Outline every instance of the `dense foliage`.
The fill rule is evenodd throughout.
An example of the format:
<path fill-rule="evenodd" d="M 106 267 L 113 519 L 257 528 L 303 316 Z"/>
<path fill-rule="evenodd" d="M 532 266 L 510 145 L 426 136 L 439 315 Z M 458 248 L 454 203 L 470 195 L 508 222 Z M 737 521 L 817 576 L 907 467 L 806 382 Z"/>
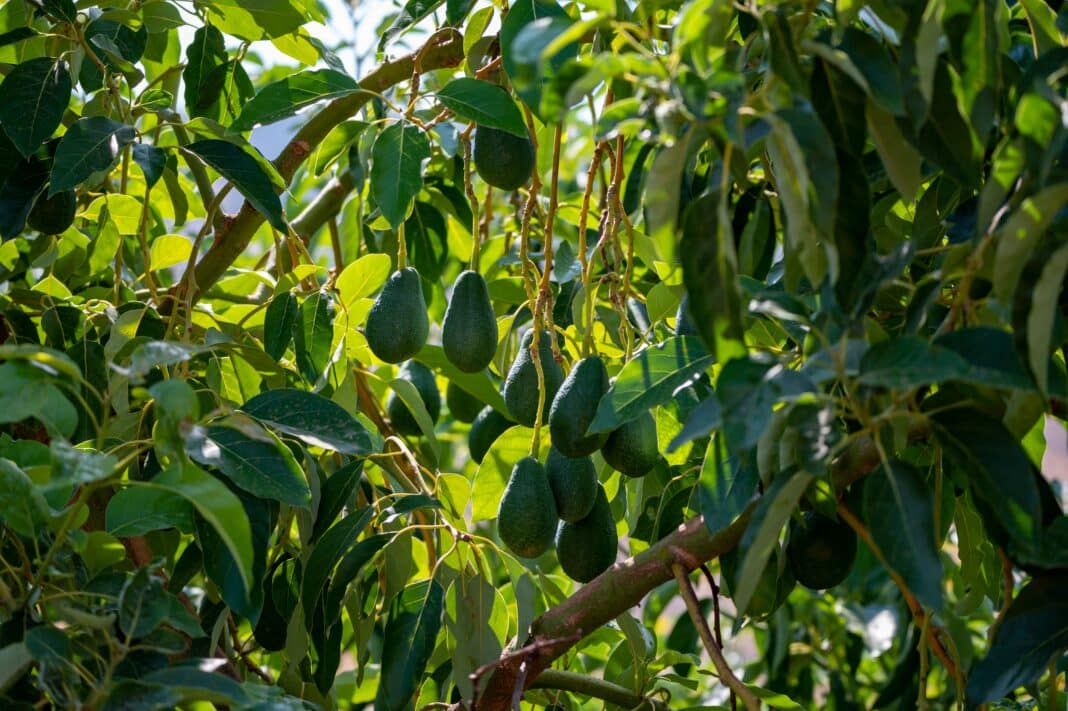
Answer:
<path fill-rule="evenodd" d="M 233 709 L 350 708 L 947 708 L 1064 709 L 1068 629 L 1068 525 L 1061 492 L 1042 471 L 1045 426 L 1063 427 L 1068 409 L 1068 74 L 1068 11 L 1034 0 L 745 1 L 692 0 L 410 0 L 382 20 L 377 46 L 327 45 L 317 29 L 340 19 L 313 0 L 0 0 L 0 702 L 6 708 L 158 709 L 212 704 Z"/>

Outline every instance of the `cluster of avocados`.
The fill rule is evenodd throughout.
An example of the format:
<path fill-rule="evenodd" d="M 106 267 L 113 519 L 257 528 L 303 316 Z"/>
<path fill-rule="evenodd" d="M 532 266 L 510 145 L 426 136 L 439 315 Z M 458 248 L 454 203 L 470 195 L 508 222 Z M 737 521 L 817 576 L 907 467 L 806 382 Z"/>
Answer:
<path fill-rule="evenodd" d="M 444 401 L 455 419 L 471 423 L 468 438 L 470 457 L 480 463 L 496 439 L 513 425 L 534 426 L 540 408 L 553 442 L 544 465 L 530 456 L 516 463 L 500 502 L 497 521 L 500 538 L 517 556 L 536 558 L 555 544 L 560 564 L 568 575 L 581 583 L 591 580 L 615 562 L 618 541 L 609 503 L 590 456 L 599 449 L 607 463 L 629 477 L 645 476 L 660 459 L 655 422 L 648 412 L 609 433 L 588 433 L 600 400 L 609 388 L 608 372 L 600 356 L 590 356 L 577 362 L 566 377 L 554 354 L 551 333 L 529 331 L 523 337 L 517 354 L 504 379 L 501 392 L 508 414 L 502 414 L 450 381 Z M 368 346 L 382 361 L 401 364 L 397 376 L 414 386 L 432 422 L 439 418 L 443 402 L 432 369 L 414 359 L 427 341 L 429 324 L 420 276 L 414 268 L 401 268 L 389 277 L 369 312 L 365 330 Z M 442 322 L 442 348 L 448 360 L 462 372 L 483 372 L 494 358 L 498 342 L 498 327 L 486 283 L 482 275 L 470 270 L 459 274 Z M 408 406 L 395 392 L 387 399 L 386 412 L 396 433 L 417 437 L 423 432 Z M 542 371 L 541 389 L 534 359 L 535 351 Z"/>

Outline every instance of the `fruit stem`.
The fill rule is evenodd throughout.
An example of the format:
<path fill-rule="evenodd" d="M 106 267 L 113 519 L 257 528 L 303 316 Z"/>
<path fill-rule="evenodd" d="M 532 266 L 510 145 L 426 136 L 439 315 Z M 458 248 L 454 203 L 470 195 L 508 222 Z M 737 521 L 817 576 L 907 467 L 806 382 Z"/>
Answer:
<path fill-rule="evenodd" d="M 408 259 L 405 234 L 405 222 L 402 221 L 398 226 L 396 231 L 398 243 L 397 250 L 397 267 L 398 271 L 406 268 L 408 264 Z"/>
<path fill-rule="evenodd" d="M 481 236 L 480 225 L 479 202 L 472 183 L 472 156 L 471 133 L 474 127 L 474 123 L 470 123 L 460 136 L 464 150 L 464 189 L 472 209 L 472 223 L 471 227 L 472 239 L 472 248 L 469 268 L 473 271 L 480 272 L 480 250 Z"/>

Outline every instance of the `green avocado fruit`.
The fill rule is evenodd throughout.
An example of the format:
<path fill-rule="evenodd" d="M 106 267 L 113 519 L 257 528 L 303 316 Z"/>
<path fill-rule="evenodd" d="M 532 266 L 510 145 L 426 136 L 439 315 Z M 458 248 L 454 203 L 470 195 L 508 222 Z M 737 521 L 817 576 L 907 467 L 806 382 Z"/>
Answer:
<path fill-rule="evenodd" d="M 77 207 L 77 198 L 74 190 L 63 190 L 50 197 L 43 193 L 38 197 L 27 217 L 27 223 L 29 227 L 46 235 L 55 235 L 64 232 L 73 224 Z"/>
<path fill-rule="evenodd" d="M 610 433 L 587 434 L 588 429 L 596 414 L 599 402 L 609 387 L 608 373 L 603 362 L 599 356 L 590 356 L 579 361 L 564 380 L 552 403 L 548 419 L 553 445 L 566 456 L 576 458 L 590 455 L 605 444 Z"/>
<path fill-rule="evenodd" d="M 442 322 L 442 344 L 444 353 L 450 362 L 463 372 L 472 373 L 484 370 L 492 361 L 498 345 L 498 326 L 485 280 L 479 273 L 468 270 L 461 273 L 456 282 Z"/>
<path fill-rule="evenodd" d="M 502 394 L 509 413 L 516 422 L 532 428 L 536 420 L 539 403 L 539 395 L 537 371 L 530 353 L 534 332 L 528 332 L 523 338 L 516 358 L 510 368 L 502 389 Z M 543 419 L 548 417 L 550 407 L 564 378 L 562 370 L 553 357 L 549 332 L 542 332 L 539 338 L 538 349 L 541 366 L 544 378 L 544 394 Z"/>
<path fill-rule="evenodd" d="M 558 559 L 565 573 L 576 582 L 588 583 L 610 567 L 616 560 L 618 540 L 609 502 L 602 486 L 598 484 L 594 505 L 588 515 L 576 522 L 561 522 L 557 530 L 555 545 Z"/>
<path fill-rule="evenodd" d="M 506 131 L 486 126 L 479 126 L 475 132 L 473 150 L 473 162 L 478 175 L 488 184 L 506 191 L 513 191 L 524 185 L 530 180 L 535 164 L 534 146 L 529 136 L 521 137 Z"/>
<path fill-rule="evenodd" d="M 854 531 L 843 522 L 813 511 L 803 513 L 800 523 L 796 518 L 790 520 L 789 537 L 786 547 L 787 557 L 791 570 L 799 583 L 813 590 L 822 590 L 834 587 L 846 579 L 854 564 L 857 553 L 857 537 Z"/>
<path fill-rule="evenodd" d="M 498 533 L 502 542 L 516 555 L 526 558 L 536 558 L 552 546 L 557 522 L 557 512 L 547 476 L 541 463 L 533 457 L 525 457 L 515 465 L 500 501 L 497 518 Z"/>
<path fill-rule="evenodd" d="M 659 460 L 658 440 L 655 420 L 651 413 L 647 411 L 635 419 L 623 424 L 611 433 L 602 448 L 602 454 L 607 463 L 619 472 L 631 477 L 642 477 L 649 473 Z"/>
<path fill-rule="evenodd" d="M 416 355 L 425 344 L 429 333 L 429 320 L 420 277 L 415 269 L 409 267 L 394 272 L 389 278 L 374 302 L 366 321 L 365 336 L 371 351 L 380 359 L 388 363 L 399 363 Z"/>
<path fill-rule="evenodd" d="M 432 422 L 436 422 L 440 416 L 441 400 L 434 373 L 424 365 L 415 361 L 408 361 L 400 369 L 397 377 L 408 381 L 415 387 Z M 402 435 L 418 436 L 423 433 L 408 406 L 393 391 L 387 400 L 387 414 L 395 431 Z"/>
<path fill-rule="evenodd" d="M 780 546 L 776 545 L 765 566 L 746 610 L 742 611 L 746 616 L 758 619 L 763 619 L 769 616 L 782 605 L 796 584 L 796 579 L 785 559 L 785 554 Z M 742 563 L 742 557 L 738 549 L 734 548 L 720 556 L 720 565 L 724 583 L 732 596 L 736 594 L 740 570 Z"/>
<path fill-rule="evenodd" d="M 452 381 L 447 384 L 446 395 L 446 404 L 453 418 L 460 422 L 471 423 L 475 420 L 485 404 Z"/>
<path fill-rule="evenodd" d="M 598 481 L 595 467 L 590 457 L 572 458 L 565 456 L 554 446 L 549 449 L 545 467 L 559 518 L 568 522 L 577 522 L 589 514 L 595 504 L 598 487 Z"/>
<path fill-rule="evenodd" d="M 504 432 L 515 424 L 489 405 L 482 409 L 474 420 L 468 434 L 468 443 L 470 456 L 475 462 L 480 464 L 492 445 Z"/>

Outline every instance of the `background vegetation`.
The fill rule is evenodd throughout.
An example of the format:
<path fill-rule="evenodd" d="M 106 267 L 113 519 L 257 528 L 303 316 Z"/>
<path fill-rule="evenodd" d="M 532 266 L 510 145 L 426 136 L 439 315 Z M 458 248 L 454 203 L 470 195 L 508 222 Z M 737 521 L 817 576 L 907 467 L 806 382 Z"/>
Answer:
<path fill-rule="evenodd" d="M 1045 426 L 1065 426 L 1068 223 L 1068 10 L 1034 0 L 747 1 L 697 0 L 411 0 L 384 16 L 373 45 L 323 42 L 334 19 L 312 0 L 8 0 L 0 2 L 0 686 L 4 708 L 604 708 L 1065 708 L 1068 536 L 1062 493 L 1041 471 Z M 605 497 L 594 526 L 532 560 L 502 544 L 496 517 L 514 466 L 527 455 L 544 463 L 559 434 L 550 386 L 595 353 L 609 376 L 559 409 L 588 415 L 575 436 L 616 437 L 590 460 Z M 461 371 L 442 326 L 458 275 L 469 267 L 484 277 L 493 315 L 469 306 L 454 323 L 480 322 L 456 348 L 490 339 L 489 358 Z M 544 484 L 514 508 L 530 518 L 559 512 Z M 516 402 L 534 407 L 531 421 L 469 435 L 489 419 L 519 418 Z M 500 388 L 516 359 L 530 367 L 506 404 Z M 419 272 L 396 296 L 385 287 L 404 266 Z"/>

